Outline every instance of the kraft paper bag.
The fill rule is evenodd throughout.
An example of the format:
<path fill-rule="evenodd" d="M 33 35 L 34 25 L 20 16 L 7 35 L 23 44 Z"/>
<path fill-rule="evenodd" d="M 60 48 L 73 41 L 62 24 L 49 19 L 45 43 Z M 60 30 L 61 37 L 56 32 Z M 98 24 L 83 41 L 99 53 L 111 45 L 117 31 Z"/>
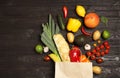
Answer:
<path fill-rule="evenodd" d="M 71 62 L 56 62 L 55 65 L 55 78 L 93 78 L 92 64 L 91 62 L 87 63 L 83 63 Z"/>

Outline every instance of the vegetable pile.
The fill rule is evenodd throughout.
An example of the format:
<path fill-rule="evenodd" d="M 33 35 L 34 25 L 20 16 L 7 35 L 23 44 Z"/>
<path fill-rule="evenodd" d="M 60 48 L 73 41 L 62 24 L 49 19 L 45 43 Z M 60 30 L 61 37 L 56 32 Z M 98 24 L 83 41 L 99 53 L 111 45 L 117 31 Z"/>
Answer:
<path fill-rule="evenodd" d="M 79 16 L 77 17 L 72 17 L 68 18 L 68 8 L 67 6 L 63 6 L 62 8 L 63 14 L 59 14 L 58 17 L 58 23 L 55 23 L 54 19 L 53 19 L 51 14 L 49 14 L 49 18 L 47 23 L 44 23 L 42 24 L 43 30 L 42 34 L 40 34 L 41 40 L 44 45 L 40 44 L 37 44 L 35 47 L 36 52 L 42 54 L 43 51 L 44 53 L 45 51 L 46 55 L 44 58 L 45 61 L 50 61 L 51 59 L 55 62 L 90 62 L 95 61 L 99 64 L 104 62 L 104 60 L 100 57 L 104 57 L 107 53 L 108 54 L 110 50 L 110 45 L 108 41 L 108 40 L 110 37 L 110 33 L 108 29 L 101 29 L 104 31 L 98 30 L 97 28 L 101 22 L 105 24 L 103 25 L 107 25 L 108 21 L 107 17 L 101 16 L 94 12 L 91 12 L 87 13 L 85 7 L 80 5 L 77 5 L 75 9 L 76 13 Z M 67 31 L 67 33 L 63 33 L 60 31 Z M 81 16 L 84 21 L 83 23 L 81 20 Z M 63 19 L 68 21 L 67 22 L 63 21 Z M 87 29 L 92 30 L 88 32 Z M 96 30 L 93 31 L 93 29 L 97 29 Z M 95 72 L 95 67 L 94 70 Z M 97 73 L 98 75 L 98 70 Z M 40 49 L 40 51 L 38 50 Z M 39 47 L 40 45 L 40 48 Z M 83 48 L 85 49 L 82 49 Z M 47 52 L 49 53 L 46 53 Z"/>

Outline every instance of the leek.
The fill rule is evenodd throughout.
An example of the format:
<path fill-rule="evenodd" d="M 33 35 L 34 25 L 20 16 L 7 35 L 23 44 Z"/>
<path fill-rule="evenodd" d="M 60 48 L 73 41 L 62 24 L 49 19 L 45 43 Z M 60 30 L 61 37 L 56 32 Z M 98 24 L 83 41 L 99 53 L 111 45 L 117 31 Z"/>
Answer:
<path fill-rule="evenodd" d="M 52 52 L 58 56 L 59 56 L 56 46 L 53 39 L 53 35 L 56 34 L 60 33 L 60 31 L 59 26 L 55 23 L 53 18 L 52 17 L 50 13 L 49 16 L 49 21 L 47 23 L 43 24 L 42 23 L 43 31 L 41 35 L 41 40 L 48 48 L 49 46 L 49 48 Z"/>

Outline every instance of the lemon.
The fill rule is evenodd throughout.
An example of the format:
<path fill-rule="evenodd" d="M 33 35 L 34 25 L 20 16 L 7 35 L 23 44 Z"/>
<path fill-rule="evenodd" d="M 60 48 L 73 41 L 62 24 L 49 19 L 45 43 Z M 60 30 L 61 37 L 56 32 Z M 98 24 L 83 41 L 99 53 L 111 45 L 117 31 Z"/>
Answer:
<path fill-rule="evenodd" d="M 86 11 L 84 7 L 85 6 L 77 5 L 76 8 L 76 12 L 79 16 L 84 17 L 86 13 Z"/>

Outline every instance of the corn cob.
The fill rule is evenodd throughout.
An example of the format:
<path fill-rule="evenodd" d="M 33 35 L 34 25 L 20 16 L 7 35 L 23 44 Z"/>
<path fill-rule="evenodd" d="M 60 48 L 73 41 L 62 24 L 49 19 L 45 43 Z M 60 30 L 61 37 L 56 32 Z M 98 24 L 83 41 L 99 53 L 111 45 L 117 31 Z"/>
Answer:
<path fill-rule="evenodd" d="M 63 62 L 66 61 L 70 61 L 69 54 L 70 49 L 68 44 L 64 38 L 61 34 L 55 34 L 53 37 L 55 43 L 61 58 Z"/>

